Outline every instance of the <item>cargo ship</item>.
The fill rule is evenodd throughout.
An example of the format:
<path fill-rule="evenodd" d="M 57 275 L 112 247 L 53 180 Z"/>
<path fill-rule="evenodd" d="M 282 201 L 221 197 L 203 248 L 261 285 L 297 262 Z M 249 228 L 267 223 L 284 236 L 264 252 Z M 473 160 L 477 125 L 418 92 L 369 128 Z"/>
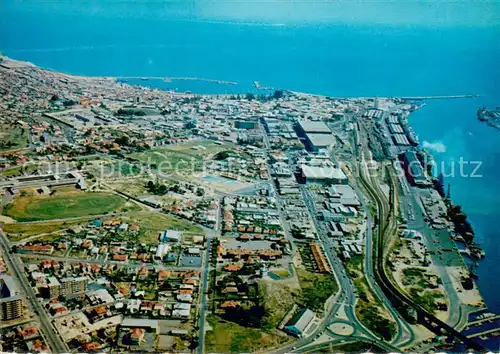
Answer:
<path fill-rule="evenodd" d="M 485 108 L 486 107 L 483 107 L 478 110 L 477 115 L 479 121 L 484 122 L 485 122 L 492 127 L 500 130 L 500 108 L 498 107 L 495 109 L 490 110 Z"/>

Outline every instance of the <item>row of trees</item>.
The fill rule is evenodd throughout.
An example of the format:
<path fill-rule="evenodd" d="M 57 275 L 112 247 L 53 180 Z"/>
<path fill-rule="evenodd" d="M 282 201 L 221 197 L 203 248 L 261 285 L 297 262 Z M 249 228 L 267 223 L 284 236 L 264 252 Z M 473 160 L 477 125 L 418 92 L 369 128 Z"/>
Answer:
<path fill-rule="evenodd" d="M 173 186 L 168 186 L 162 183 L 150 181 L 148 181 L 146 185 L 147 190 L 151 193 L 157 195 L 164 195 L 170 191 L 176 193 L 180 194 L 184 194 L 186 191 L 183 189 L 177 184 L 171 185 Z M 203 188 L 197 188 L 195 192 L 197 196 L 202 196 L 206 193 L 205 192 Z"/>
<path fill-rule="evenodd" d="M 130 109 L 126 109 L 120 108 L 117 112 L 118 115 L 123 116 L 146 116 L 146 112 L 140 110 Z"/>

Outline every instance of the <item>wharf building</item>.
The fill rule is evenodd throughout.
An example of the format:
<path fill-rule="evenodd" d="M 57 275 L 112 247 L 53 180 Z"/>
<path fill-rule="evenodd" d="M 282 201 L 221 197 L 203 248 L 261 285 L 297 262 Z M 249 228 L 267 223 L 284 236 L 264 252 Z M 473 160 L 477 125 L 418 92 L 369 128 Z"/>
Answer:
<path fill-rule="evenodd" d="M 430 185 L 430 181 L 426 172 L 419 159 L 414 151 L 409 150 L 401 153 L 399 157 L 407 178 L 411 184 L 416 186 L 425 187 Z"/>

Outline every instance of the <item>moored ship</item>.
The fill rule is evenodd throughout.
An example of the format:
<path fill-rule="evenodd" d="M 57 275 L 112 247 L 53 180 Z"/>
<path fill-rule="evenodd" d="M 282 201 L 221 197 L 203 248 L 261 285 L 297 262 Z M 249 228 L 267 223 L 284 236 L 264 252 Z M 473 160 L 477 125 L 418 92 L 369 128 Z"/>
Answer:
<path fill-rule="evenodd" d="M 478 110 L 477 115 L 477 116 L 480 121 L 485 122 L 492 127 L 497 128 L 495 129 L 500 129 L 500 109 L 498 106 L 496 109 L 492 109 L 490 110 L 484 107 L 483 107 Z"/>

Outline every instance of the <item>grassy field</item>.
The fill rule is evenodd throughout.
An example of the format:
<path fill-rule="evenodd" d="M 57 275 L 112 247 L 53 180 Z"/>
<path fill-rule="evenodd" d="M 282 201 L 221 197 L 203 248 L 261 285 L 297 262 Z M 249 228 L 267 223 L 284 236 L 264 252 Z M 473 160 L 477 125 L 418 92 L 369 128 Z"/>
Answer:
<path fill-rule="evenodd" d="M 74 225 L 80 224 L 84 221 L 80 220 L 69 220 L 64 222 L 45 222 L 24 224 L 18 223 L 8 224 L 4 224 L 3 230 L 7 233 L 7 235 L 10 241 L 15 242 L 31 236 L 47 233 L 50 233 L 66 229 Z"/>
<path fill-rule="evenodd" d="M 266 281 L 262 280 L 259 284 L 259 292 L 264 301 L 266 312 L 266 316 L 265 321 L 267 326 L 275 328 L 277 327 L 287 313 L 293 306 L 297 297 L 300 296 L 300 289 L 294 287 L 294 281 Z"/>
<path fill-rule="evenodd" d="M 150 194 L 146 187 L 147 182 L 152 179 L 140 177 L 133 178 L 125 178 L 117 179 L 110 181 L 105 182 L 114 189 L 117 190 L 124 190 L 129 195 L 135 196 L 137 197 Z"/>
<path fill-rule="evenodd" d="M 0 174 L 6 177 L 14 177 L 31 174 L 38 170 L 38 165 L 36 164 L 26 164 L 28 165 L 18 166 L 6 169 L 0 172 Z"/>
<path fill-rule="evenodd" d="M 5 215 L 9 216 L 19 221 L 32 221 L 58 219 L 103 214 L 115 211 L 127 209 L 125 200 L 118 195 L 100 192 L 98 193 L 88 193 L 79 191 L 58 193 L 51 196 L 34 194 L 34 193 L 19 197 L 6 206 L 4 211 Z M 139 207 L 132 205 L 128 208 L 133 210 Z"/>
<path fill-rule="evenodd" d="M 0 152 L 4 151 L 8 151 L 20 149 L 26 147 L 28 142 L 28 136 L 26 128 L 20 127 L 14 127 L 7 125 L 2 125 L 0 128 Z"/>
<path fill-rule="evenodd" d="M 94 163 L 87 168 L 91 173 L 100 178 L 110 178 L 127 177 L 138 176 L 141 172 L 141 168 L 124 160 L 117 161 L 113 160 L 103 161 L 99 164 Z"/>
<path fill-rule="evenodd" d="M 310 272 L 304 269 L 297 268 L 297 274 L 302 292 L 300 298 L 300 303 L 304 306 L 322 315 L 325 303 L 327 299 L 338 291 L 338 285 L 332 275 L 326 274 L 322 274 Z"/>
<path fill-rule="evenodd" d="M 119 162 L 121 163 L 116 163 L 112 166 L 114 171 L 119 171 L 120 175 L 125 176 L 133 176 L 137 175 L 141 172 L 141 168 L 135 165 L 125 162 Z"/>
<path fill-rule="evenodd" d="M 426 270 L 413 267 L 403 269 L 403 284 L 406 286 L 412 285 L 418 287 L 420 290 L 433 287 L 430 279 L 430 275 L 427 274 Z"/>
<path fill-rule="evenodd" d="M 136 176 L 132 178 L 122 178 L 111 180 L 105 183 L 110 186 L 115 190 L 124 190 L 128 194 L 137 197 L 139 197 L 147 195 L 151 195 L 151 193 L 146 186 L 148 182 L 152 180 L 151 178 L 147 178 L 140 176 Z M 175 199 L 168 195 L 154 195 L 155 198 L 160 201 L 167 202 L 175 200 Z M 167 180 L 161 180 L 158 182 L 165 185 L 168 187 L 172 186 L 174 182 Z"/>
<path fill-rule="evenodd" d="M 217 144 L 213 141 L 209 140 L 203 141 L 196 141 L 167 148 L 161 149 L 157 149 L 145 152 L 131 154 L 130 157 L 138 160 L 162 172 L 171 173 L 176 173 L 180 174 L 198 172 L 203 169 L 203 163 L 209 159 L 218 152 L 234 148 L 234 144 Z"/>
<path fill-rule="evenodd" d="M 139 236 L 139 242 L 153 243 L 158 241 L 158 233 L 167 229 L 173 229 L 195 234 L 203 235 L 203 230 L 202 228 L 183 219 L 169 215 L 151 212 L 151 213 L 140 213 L 123 218 L 123 220 L 138 224 L 141 229 Z"/>
<path fill-rule="evenodd" d="M 217 316 L 209 315 L 207 318 L 212 330 L 207 332 L 205 343 L 205 351 L 213 353 L 245 353 L 259 351 L 268 348 L 282 345 L 291 340 L 288 336 L 269 333 L 255 328 L 242 327 L 235 323 L 226 321 Z"/>
<path fill-rule="evenodd" d="M 410 288 L 410 294 L 413 299 L 428 311 L 434 315 L 438 310 L 438 304 L 439 300 L 443 300 L 445 296 L 441 293 L 436 291 L 427 290 L 423 290 L 420 288 Z"/>

